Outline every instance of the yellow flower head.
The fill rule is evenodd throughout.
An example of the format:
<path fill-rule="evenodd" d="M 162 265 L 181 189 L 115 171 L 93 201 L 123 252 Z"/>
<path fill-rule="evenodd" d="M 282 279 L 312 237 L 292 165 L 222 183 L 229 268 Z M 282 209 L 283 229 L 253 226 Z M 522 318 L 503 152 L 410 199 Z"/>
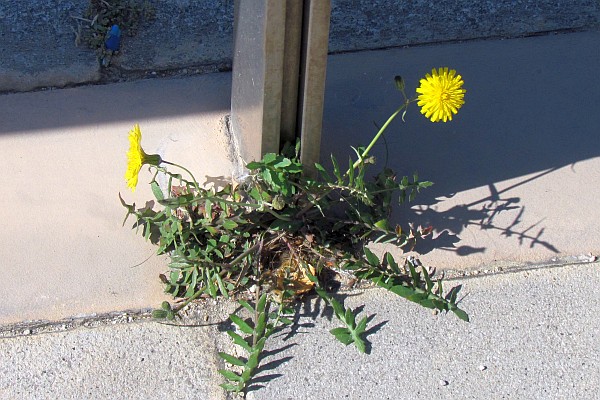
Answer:
<path fill-rule="evenodd" d="M 141 132 L 138 124 L 135 124 L 133 128 L 129 133 L 129 137 L 130 147 L 127 153 L 127 169 L 125 175 L 125 179 L 129 188 L 134 192 L 138 182 L 138 175 L 141 168 L 144 164 L 149 164 L 158 166 L 162 161 L 159 155 L 149 155 L 145 153 L 141 146 Z"/>
<path fill-rule="evenodd" d="M 417 106 L 421 106 L 421 113 L 423 114 L 433 122 L 452 120 L 452 115 L 457 113 L 459 108 L 464 104 L 464 96 L 466 90 L 462 89 L 463 81 L 461 75 L 456 75 L 456 71 L 444 67 L 437 70 L 434 68 L 431 75 L 427 73 L 425 78 L 420 80 L 420 85 L 415 91 L 419 93 Z"/>

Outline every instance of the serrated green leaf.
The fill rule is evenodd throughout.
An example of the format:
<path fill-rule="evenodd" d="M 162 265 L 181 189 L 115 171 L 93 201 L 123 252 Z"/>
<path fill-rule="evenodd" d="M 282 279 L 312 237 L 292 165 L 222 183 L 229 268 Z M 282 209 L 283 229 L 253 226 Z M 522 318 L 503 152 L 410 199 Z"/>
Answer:
<path fill-rule="evenodd" d="M 254 349 L 254 351 L 259 353 L 263 351 L 265 343 L 266 343 L 267 337 L 263 337 L 265 336 L 261 337 L 253 347 Z"/>
<path fill-rule="evenodd" d="M 241 377 L 244 384 L 249 381 L 252 375 L 253 370 L 246 367 L 242 373 Z"/>
<path fill-rule="evenodd" d="M 447 299 L 449 303 L 454 304 L 456 301 L 457 296 L 460 289 L 460 286 L 458 286 L 451 288 L 451 289 L 445 297 L 446 301 Z"/>
<path fill-rule="evenodd" d="M 169 302 L 167 301 L 163 301 L 161 304 L 161 309 L 165 311 L 171 311 L 172 308 Z"/>
<path fill-rule="evenodd" d="M 412 190 L 410 193 L 409 198 L 409 202 L 413 202 L 416 197 L 417 193 L 417 191 L 416 190 Z"/>
<path fill-rule="evenodd" d="M 366 329 L 368 318 L 369 317 L 363 317 L 356 326 L 355 331 L 358 334 L 362 334 Z"/>
<path fill-rule="evenodd" d="M 362 353 L 366 353 L 366 343 L 359 337 L 355 337 L 354 339 L 354 343 L 357 349 Z"/>
<path fill-rule="evenodd" d="M 418 303 L 427 299 L 428 295 L 425 293 L 420 292 L 416 292 L 407 297 L 408 300 Z"/>
<path fill-rule="evenodd" d="M 151 188 L 154 195 L 156 199 L 160 201 L 165 199 L 162 191 L 159 185 L 156 181 L 152 181 L 151 184 Z"/>
<path fill-rule="evenodd" d="M 235 372 L 223 369 L 219 369 L 218 372 L 224 376 L 227 379 L 231 381 L 235 381 L 240 382 L 242 381 L 242 377 L 235 373 Z"/>
<path fill-rule="evenodd" d="M 413 301 L 425 308 L 432 309 L 436 308 L 436 307 L 432 299 L 427 298 L 415 300 L 416 299 L 409 298 L 409 300 Z"/>
<path fill-rule="evenodd" d="M 244 366 L 245 364 L 245 362 L 233 356 L 223 352 L 218 352 L 219 356 L 225 360 L 227 362 L 233 365 L 240 366 Z"/>
<path fill-rule="evenodd" d="M 247 334 L 253 334 L 254 331 L 252 327 L 240 317 L 234 314 L 230 314 L 229 318 L 232 322 L 238 326 L 241 331 Z"/>
<path fill-rule="evenodd" d="M 331 297 L 329 298 L 330 302 L 330 303 L 333 308 L 336 315 L 341 321 L 344 321 L 345 313 L 343 305 L 336 300 L 335 298 Z"/>
<path fill-rule="evenodd" d="M 346 309 L 344 318 L 345 322 L 350 328 L 354 328 L 355 326 L 355 316 L 352 310 L 348 308 L 349 309 Z"/>
<path fill-rule="evenodd" d="M 226 234 L 222 235 L 221 236 L 219 239 L 219 242 L 224 243 L 229 243 L 231 240 L 230 236 Z"/>
<path fill-rule="evenodd" d="M 443 284 L 442 279 L 438 279 L 437 284 L 437 294 L 440 296 L 444 295 L 443 294 Z"/>
<path fill-rule="evenodd" d="M 330 333 L 334 335 L 336 339 L 343 343 L 344 345 L 348 345 L 354 341 L 354 340 L 350 332 L 347 328 L 339 327 L 341 328 L 335 328 L 331 330 L 330 329 Z"/>
<path fill-rule="evenodd" d="M 349 158 L 349 167 L 347 175 L 348 175 L 348 186 L 353 186 L 354 182 L 354 174 L 355 172 L 353 164 L 352 158 Z"/>
<path fill-rule="evenodd" d="M 403 285 L 399 284 L 400 285 L 395 285 L 390 287 L 388 290 L 402 297 L 407 298 L 411 295 L 415 293 L 414 289 L 412 288 L 407 287 Z"/>
<path fill-rule="evenodd" d="M 420 276 L 416 270 L 413 263 L 409 260 L 407 260 L 407 263 L 409 268 L 410 274 L 412 278 L 412 282 L 413 286 L 417 287 L 420 286 Z"/>
<path fill-rule="evenodd" d="M 440 311 L 447 311 L 448 309 L 448 305 L 445 300 L 433 299 L 431 300 L 435 308 L 439 310 Z"/>
<path fill-rule="evenodd" d="M 252 350 L 251 346 L 247 343 L 245 339 L 243 339 L 240 335 L 235 332 L 231 331 L 226 331 L 227 334 L 231 337 L 232 337 L 234 343 L 240 346 L 250 353 Z"/>
<path fill-rule="evenodd" d="M 147 240 L 149 239 L 151 232 L 151 224 L 147 222 L 144 225 L 145 231 L 144 235 L 144 239 Z"/>

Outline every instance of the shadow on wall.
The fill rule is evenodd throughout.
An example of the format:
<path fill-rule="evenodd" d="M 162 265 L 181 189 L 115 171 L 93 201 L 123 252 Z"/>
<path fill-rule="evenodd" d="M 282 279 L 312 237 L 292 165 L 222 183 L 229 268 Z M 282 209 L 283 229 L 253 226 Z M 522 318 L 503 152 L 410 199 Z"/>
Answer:
<path fill-rule="evenodd" d="M 0 96 L 0 134 L 40 131 L 77 126 L 85 126 L 125 121 L 140 121 L 195 114 L 220 112 L 224 114 L 228 113 L 230 103 L 231 73 L 220 73 L 177 79 L 155 80 L 151 79 L 119 84 L 102 85 L 91 87 L 78 87 L 53 91 L 49 93 L 45 91 Z M 27 118 L 23 118 L 24 110 L 28 110 Z"/>
<path fill-rule="evenodd" d="M 528 212 L 518 197 L 511 197 L 505 192 L 545 176 L 556 170 L 600 155 L 600 125 L 598 121 L 600 86 L 595 70 L 600 63 L 600 53 L 588 50 L 600 46 L 600 33 L 585 33 L 490 42 L 486 41 L 450 45 L 391 50 L 374 53 L 369 62 L 350 56 L 330 57 L 323 138 L 322 163 L 329 166 L 328 154 L 333 153 L 341 160 L 350 156 L 349 145 L 366 145 L 377 130 L 374 124 L 380 126 L 403 100 L 393 83 L 393 75 L 402 75 L 407 83 L 407 94 L 415 89 L 421 77 L 433 67 L 448 66 L 457 70 L 465 81 L 466 103 L 452 122 L 433 124 L 423 117 L 415 103 L 409 107 L 405 123 L 395 120 L 373 152 L 378 161 L 376 172 L 386 164 L 400 175 L 410 175 L 417 170 L 421 179 L 433 181 L 435 185 L 422 192 L 413 204 L 401 206 L 392 216 L 402 215 L 401 224 L 411 221 L 424 226 L 433 225 L 439 237 L 431 245 L 464 255 L 486 251 L 482 248 L 455 247 L 466 226 L 478 226 L 483 230 L 501 230 L 504 236 L 518 238 L 520 245 L 541 246 L 554 253 L 558 252 L 554 244 L 544 241 L 543 219 L 525 227 L 517 227 Z M 482 187 L 489 187 L 489 196 L 465 204 L 454 204 L 451 199 L 459 192 Z M 516 216 L 511 223 L 499 226 L 494 222 L 504 213 Z M 523 176 L 522 181 L 509 183 L 507 188 L 498 191 L 498 183 Z M 448 198 L 453 206 L 440 212 L 435 205 Z M 423 255 L 431 248 L 418 249 Z"/>

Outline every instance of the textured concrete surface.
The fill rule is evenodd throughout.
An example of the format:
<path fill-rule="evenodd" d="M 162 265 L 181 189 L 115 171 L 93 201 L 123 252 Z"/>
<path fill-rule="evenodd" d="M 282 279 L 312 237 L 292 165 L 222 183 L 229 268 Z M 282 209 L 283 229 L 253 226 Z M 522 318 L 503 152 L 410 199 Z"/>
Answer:
<path fill-rule="evenodd" d="M 600 139 L 596 117 L 600 94 L 596 68 L 600 61 L 600 52 L 589 51 L 600 47 L 600 31 L 529 38 L 473 42 L 352 54 L 329 57 L 322 153 L 323 164 L 330 165 L 327 155 L 332 152 L 344 161 L 351 152 L 343 143 L 367 145 L 374 134 L 403 100 L 393 83 L 394 75 L 402 75 L 406 81 L 408 95 L 412 96 L 420 78 L 434 67 L 447 66 L 455 68 L 465 81 L 465 104 L 452 122 L 434 124 L 421 115 L 415 103 L 410 105 L 403 124 L 400 117 L 392 123 L 385 136 L 373 150 L 380 168 L 386 165 L 403 175 L 418 171 L 421 179 L 433 181 L 435 185 L 423 191 L 413 203 L 395 209 L 394 220 L 407 228 L 407 222 L 435 227 L 434 240 L 423 241 L 417 249 L 427 264 L 445 268 L 467 268 L 507 262 L 540 262 L 562 257 L 600 254 L 600 242 L 593 223 L 596 219 L 597 188 L 600 183 Z"/>
<path fill-rule="evenodd" d="M 155 20 L 142 20 L 135 35 L 124 32 L 120 55 L 113 58 L 111 70 L 102 70 L 93 51 L 75 43 L 79 23 L 84 29 L 85 21 L 75 19 L 84 15 L 87 3 L 68 0 L 16 0 L 0 3 L 0 37 L 4 46 L 0 58 L 0 91 L 10 90 L 23 91 L 45 86 L 62 86 L 76 83 L 120 79 L 136 72 L 179 69 L 192 73 L 230 69 L 233 43 L 233 0 L 208 0 L 200 1 L 178 0 L 169 1 L 151 0 L 147 2 L 155 11 Z M 572 0 L 559 2 L 550 0 L 494 1 L 441 0 L 434 3 L 428 0 L 401 2 L 389 0 L 332 0 L 330 51 L 340 52 L 488 37 L 515 37 L 549 31 L 598 28 L 600 5 L 596 0 Z"/>
<path fill-rule="evenodd" d="M 16 400 L 27 399 L 224 399 L 225 395 L 218 385 L 220 381 L 217 371 L 219 364 L 216 352 L 214 327 L 181 328 L 155 323 L 135 323 L 126 325 L 115 325 L 89 329 L 83 328 L 74 331 L 0 340 L 0 398 Z"/>
<path fill-rule="evenodd" d="M 200 181 L 222 182 L 231 171 L 226 138 L 221 121 L 229 106 L 229 75 L 212 75 L 164 81 L 150 80 L 130 83 L 0 96 L 0 154 L 4 167 L 3 189 L 0 204 L 0 218 L 3 222 L 0 251 L 0 290 L 3 300 L 0 304 L 0 319 L 2 323 L 34 319 L 58 319 L 72 315 L 142 308 L 158 305 L 163 297 L 158 274 L 166 270 L 166 258 L 154 256 L 155 248 L 132 229 L 133 219 L 121 228 L 125 212 L 118 199 L 119 192 L 128 203 L 134 202 L 140 207 L 153 198 L 147 183 L 152 178 L 146 169 L 142 170 L 137 191 L 133 195 L 125 185 L 126 152 L 129 146 L 127 136 L 134 123 L 140 123 L 143 136 L 143 146 L 148 153 L 159 153 L 166 159 L 189 166 Z"/>
<path fill-rule="evenodd" d="M 392 76 L 403 74 L 409 86 L 433 66 L 450 65 L 464 76 L 468 101 L 452 123 L 433 125 L 412 108 L 404 125 L 394 124 L 387 135 L 389 165 L 411 174 L 414 169 L 437 184 L 419 197 L 420 210 L 401 208 L 399 218 L 435 225 L 438 250 L 422 249 L 424 262 L 438 266 L 467 268 L 491 264 L 542 260 L 600 252 L 596 228 L 599 161 L 596 111 L 599 90 L 594 67 L 598 62 L 599 32 L 498 41 L 490 41 L 330 56 L 322 153 L 346 154 L 339 144 L 367 141 L 374 131 L 373 122 L 380 123 L 393 111 L 400 97 L 393 87 Z M 198 177 L 226 175 L 230 167 L 221 122 L 229 107 L 230 74 L 214 74 L 196 78 L 159 80 L 0 96 L 0 155 L 5 165 L 0 217 L 6 228 L 0 232 L 0 322 L 4 324 L 31 319 L 57 319 L 71 315 L 157 306 L 162 296 L 157 274 L 165 269 L 164 261 L 154 257 L 139 266 L 154 250 L 120 222 L 124 214 L 115 194 L 127 192 L 123 180 L 128 131 L 135 122 L 141 123 L 146 150 L 175 158 L 197 172 Z M 304 398 L 308 399 L 440 397 L 444 398 L 595 399 L 600 388 L 597 305 L 600 264 L 593 263 L 461 279 L 464 308 L 473 321 L 467 325 L 451 315 L 438 316 L 380 290 L 353 293 L 343 299 L 349 307 L 365 304 L 364 313 L 372 315 L 371 356 L 363 356 L 351 348 L 343 348 L 327 331 L 338 325 L 320 317 L 322 305 L 306 305 L 294 335 L 281 335 L 269 344 L 271 353 L 249 398 Z M 218 342 L 223 333 L 142 323 L 0 340 L 0 398 L 164 398 L 175 392 L 179 398 L 223 398 L 217 386 L 215 349 L 229 351 L 229 344 Z M 151 195 L 145 185 L 148 175 L 141 177 L 139 191 L 126 197 L 141 204 Z M 384 145 L 374 152 L 383 162 Z"/>
<path fill-rule="evenodd" d="M 70 16 L 82 16 L 87 6 L 87 2 L 57 0 L 17 0 L 0 3 L 0 39 L 2 43 L 2 53 L 0 57 L 0 92 L 7 90 L 27 91 L 42 86 L 63 86 L 69 84 L 98 81 L 101 77 L 98 61 L 93 51 L 75 45 L 75 20 Z"/>
<path fill-rule="evenodd" d="M 352 309 L 365 305 L 360 314 L 372 318 L 368 328 L 369 354 L 361 354 L 352 346 L 345 347 L 329 333 L 338 323 L 320 301 L 313 299 L 302 304 L 296 324 L 268 340 L 266 352 L 247 399 L 403 399 L 426 398 L 457 399 L 595 399 L 600 388 L 600 351 L 598 346 L 600 322 L 594 305 L 600 301 L 600 264 L 592 263 L 484 276 L 446 283 L 462 284 L 461 305 L 470 315 L 471 323 L 462 322 L 452 314 L 435 316 L 429 311 L 385 291 L 377 289 L 343 294 L 339 299 Z M 107 326 L 40 335 L 0 339 L 0 397 L 10 399 L 224 399 L 225 395 L 218 386 L 223 380 L 214 372 L 223 366 L 216 356 L 217 350 L 233 353 L 231 341 L 222 331 L 230 328 L 218 323 L 231 311 L 208 303 L 197 312 L 208 317 L 208 326 L 174 327 L 150 322 Z"/>
<path fill-rule="evenodd" d="M 600 181 L 597 151 L 600 147 L 595 114 L 600 92 L 593 68 L 599 63 L 598 54 L 588 51 L 600 44 L 600 32 L 590 32 L 500 41 L 487 41 L 329 56 L 322 155 L 332 152 L 343 158 L 349 149 L 339 143 L 365 144 L 374 133 L 373 122 L 381 124 L 402 99 L 393 86 L 392 76 L 403 73 L 409 86 L 433 66 L 450 65 L 463 73 L 467 93 L 465 106 L 450 124 L 433 124 L 420 115 L 416 107 L 410 108 L 405 125 L 395 121 L 387 134 L 388 165 L 405 174 L 419 170 L 421 177 L 437 183 L 421 194 L 415 204 L 394 211 L 398 223 L 415 222 L 435 227 L 435 240 L 422 242 L 418 249 L 425 264 L 441 268 L 472 268 L 521 263 L 587 259 L 600 255 L 600 242 L 591 224 L 598 219 L 595 189 Z M 152 256 L 154 248 L 121 224 L 124 214 L 116 193 L 142 206 L 151 196 L 143 175 L 136 195 L 127 192 L 123 179 L 128 131 L 135 122 L 141 123 L 145 148 L 189 166 L 200 179 L 230 176 L 232 168 L 221 120 L 229 109 L 230 73 L 181 79 L 151 80 L 130 83 L 0 96 L 0 154 L 5 162 L 4 194 L 0 200 L 0 216 L 9 229 L 2 231 L 0 292 L 5 293 L 0 309 L 1 323 L 35 319 L 58 319 L 72 315 L 156 306 L 162 297 L 157 274 L 166 268 L 165 260 Z M 374 151 L 382 167 L 386 161 L 383 142 Z"/>
<path fill-rule="evenodd" d="M 284 350 L 264 360 L 277 368 L 263 371 L 262 376 L 277 375 L 261 380 L 260 376 L 248 399 L 304 398 L 309 399 L 402 399 L 426 398 L 459 399 L 595 399 L 600 388 L 600 351 L 598 347 L 600 323 L 592 305 L 600 301 L 600 264 L 588 264 L 487 276 L 462 281 L 463 307 L 470 313 L 471 323 L 464 323 L 450 314 L 434 316 L 427 311 L 382 290 L 370 290 L 345 297 L 345 304 L 353 308 L 365 304 L 363 314 L 373 316 L 368 339 L 371 343 L 371 355 L 360 354 L 354 347 L 344 347 L 327 331 L 340 325 L 322 318 L 322 304 L 306 303 L 294 335 L 282 334 L 268 344 L 268 351 Z"/>

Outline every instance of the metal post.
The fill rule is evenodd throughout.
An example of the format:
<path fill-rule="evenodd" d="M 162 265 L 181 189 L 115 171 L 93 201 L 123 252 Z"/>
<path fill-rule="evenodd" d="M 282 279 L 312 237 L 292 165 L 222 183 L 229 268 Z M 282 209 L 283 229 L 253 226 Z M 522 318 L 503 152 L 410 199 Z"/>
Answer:
<path fill-rule="evenodd" d="M 240 155 L 244 162 L 260 159 L 267 152 L 278 152 L 285 141 L 293 142 L 299 137 L 301 141 L 301 159 L 308 169 L 308 173 L 314 173 L 312 167 L 319 159 L 319 155 L 327 56 L 330 9 L 330 0 L 236 0 L 235 9 L 234 51 L 231 111 L 231 128 L 239 146 Z"/>

